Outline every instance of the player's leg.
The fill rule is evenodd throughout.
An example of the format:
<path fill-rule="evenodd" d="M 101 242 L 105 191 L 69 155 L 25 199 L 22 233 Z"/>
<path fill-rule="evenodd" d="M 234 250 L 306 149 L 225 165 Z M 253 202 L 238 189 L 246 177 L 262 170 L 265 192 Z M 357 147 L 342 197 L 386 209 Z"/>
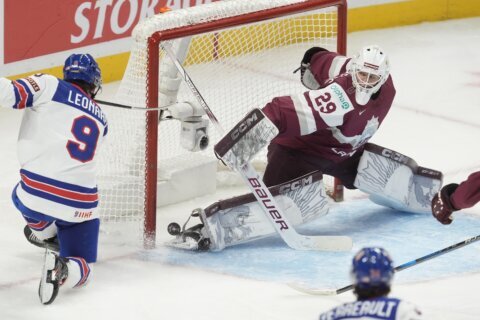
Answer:
<path fill-rule="evenodd" d="M 44 263 L 38 291 L 41 303 L 46 304 L 51 304 L 55 299 L 58 293 L 60 287 L 65 281 L 68 276 L 68 268 L 66 259 L 58 256 L 58 255 L 47 249 L 45 253 L 44 259 Z"/>
<path fill-rule="evenodd" d="M 80 223 L 74 223 L 58 220 L 56 222 L 58 229 L 58 237 L 61 244 L 60 256 L 67 257 L 80 257 L 86 260 L 87 263 L 95 263 L 97 258 L 97 252 L 99 231 L 100 219 L 93 219 Z"/>
<path fill-rule="evenodd" d="M 324 174 L 335 177 L 341 180 L 343 185 L 349 189 L 355 189 L 354 182 L 356 177 L 358 164 L 360 160 L 361 154 L 357 153 L 351 157 L 339 163 L 324 159 L 317 156 L 310 155 L 273 143 L 268 147 L 268 162 L 263 179 L 267 186 L 276 185 L 296 178 L 314 171 L 320 171 Z"/>
<path fill-rule="evenodd" d="M 442 182 L 442 173 L 438 171 L 420 166 L 411 158 L 392 150 L 373 144 L 368 143 L 366 146 L 359 164 L 355 185 L 358 189 L 370 195 L 370 200 L 378 204 L 396 209 L 402 211 L 421 213 L 432 213 L 430 207 L 432 198 L 440 189 Z"/>
<path fill-rule="evenodd" d="M 57 228 L 54 222 L 56 220 L 51 217 L 27 208 L 19 199 L 16 194 L 16 187 L 12 194 L 12 200 L 15 206 L 20 212 L 27 223 L 24 229 L 24 235 L 29 242 L 37 246 L 44 248 L 48 248 L 55 251 L 59 252 L 59 245 L 57 237 Z"/>
<path fill-rule="evenodd" d="M 58 239 L 56 235 L 56 226 L 54 222 L 41 221 L 24 216 L 24 217 L 28 224 L 24 228 L 24 234 L 27 240 L 32 244 L 41 248 L 47 248 L 54 251 L 59 252 L 60 249 Z"/>
<path fill-rule="evenodd" d="M 348 189 L 356 189 L 354 182 L 357 175 L 357 170 L 359 162 L 361 157 L 361 153 L 357 152 L 351 157 L 341 162 L 337 163 L 330 162 L 330 165 L 323 165 L 323 170 L 324 174 L 328 175 L 333 176 L 341 180 L 343 186 L 344 186 Z M 326 164 L 328 162 L 325 160 L 322 161 Z"/>
<path fill-rule="evenodd" d="M 181 249 L 218 251 L 227 247 L 261 239 L 275 234 L 275 229 L 265 215 L 252 193 L 218 201 L 204 209 L 196 209 L 182 229 L 176 222 L 169 225 L 169 233 L 177 237 L 166 244 Z M 322 174 L 317 171 L 269 188 L 270 191 L 290 222 L 295 226 L 304 224 L 328 213 L 329 207 L 326 194 L 323 185 Z M 201 223 L 187 229 L 187 223 L 195 221 L 198 217 Z M 270 214 L 275 215 L 275 211 Z"/>
<path fill-rule="evenodd" d="M 59 220 L 55 221 L 58 228 L 58 236 L 61 247 L 60 253 L 56 254 L 47 250 L 45 257 L 44 267 L 39 289 L 39 294 L 41 302 L 45 304 L 49 304 L 53 302 L 57 295 L 60 287 L 69 288 L 76 288 L 84 286 L 88 281 L 92 272 L 92 263 L 96 262 L 99 230 L 99 219 L 94 219 L 80 223 L 73 223 Z"/>
<path fill-rule="evenodd" d="M 272 186 L 292 180 L 314 171 L 320 170 L 321 168 L 303 160 L 303 159 L 299 154 L 288 148 L 272 142 L 268 147 L 268 155 L 267 153 L 268 162 L 263 176 L 263 180 L 268 187 Z"/>

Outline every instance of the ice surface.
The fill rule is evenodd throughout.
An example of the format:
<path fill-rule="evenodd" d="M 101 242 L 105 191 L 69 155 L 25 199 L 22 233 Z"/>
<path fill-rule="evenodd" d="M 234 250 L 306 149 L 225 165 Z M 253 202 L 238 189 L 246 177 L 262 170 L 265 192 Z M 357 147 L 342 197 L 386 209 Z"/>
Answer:
<path fill-rule="evenodd" d="M 127 225 L 121 230 L 103 230 L 100 238 L 99 261 L 94 267 L 94 276 L 89 286 L 80 290 L 62 292 L 52 306 L 42 306 L 38 301 L 37 291 L 43 251 L 28 244 L 22 233 L 24 223 L 10 202 L 10 193 L 18 178 L 18 165 L 16 157 L 16 139 L 22 113 L 14 110 L 0 109 L 0 144 L 2 148 L 0 159 L 0 240 L 2 251 L 0 262 L 0 319 L 108 319 L 316 319 L 319 313 L 340 303 L 354 299 L 351 293 L 330 297 L 308 296 L 292 290 L 284 283 L 292 280 L 309 282 L 312 287 L 340 287 L 349 284 L 348 273 L 351 254 L 296 252 L 289 249 L 278 239 L 270 238 L 253 245 L 245 245 L 218 253 L 192 253 L 175 251 L 159 246 L 156 250 L 146 252 L 138 247 Z M 372 141 L 414 158 L 419 165 L 441 170 L 445 173 L 445 183 L 462 181 L 471 172 L 480 169 L 480 56 L 480 18 L 473 18 L 348 34 L 349 54 L 366 44 L 379 44 L 389 53 L 397 95 L 391 112 Z M 401 264 L 480 233 L 480 205 L 456 214 L 456 219 L 451 226 L 442 226 L 429 216 L 411 215 L 386 210 L 371 203 L 359 192 L 347 192 L 348 202 L 334 208 L 328 217 L 302 230 L 306 232 L 320 231 L 326 234 L 350 234 L 355 242 L 355 250 L 365 245 L 383 245 L 390 251 L 396 263 Z M 399 273 L 391 295 L 417 303 L 429 319 L 480 319 L 480 309 L 477 295 L 480 284 L 480 243 L 466 247 Z M 216 200 L 245 192 L 244 188 L 232 187 L 219 190 L 217 194 L 166 207 L 158 214 L 159 244 L 170 237 L 164 231 L 170 221 L 182 222 L 193 208 L 205 206 Z M 101 98 L 108 99 L 116 89 L 115 84 L 107 86 Z"/>

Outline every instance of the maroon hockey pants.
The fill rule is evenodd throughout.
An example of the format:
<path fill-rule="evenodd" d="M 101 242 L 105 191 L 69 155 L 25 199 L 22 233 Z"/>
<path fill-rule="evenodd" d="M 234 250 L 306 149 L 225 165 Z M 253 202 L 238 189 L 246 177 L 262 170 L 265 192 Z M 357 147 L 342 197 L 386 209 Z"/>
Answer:
<path fill-rule="evenodd" d="M 330 175 L 339 178 L 347 189 L 355 189 L 353 184 L 357 173 L 358 164 L 361 156 L 361 152 L 354 153 L 354 156 L 340 163 L 336 163 L 329 160 L 310 155 L 271 142 L 268 148 L 268 161 L 263 180 L 267 186 L 271 186 L 279 184 L 301 176 L 317 170 L 319 170 L 324 174 Z"/>

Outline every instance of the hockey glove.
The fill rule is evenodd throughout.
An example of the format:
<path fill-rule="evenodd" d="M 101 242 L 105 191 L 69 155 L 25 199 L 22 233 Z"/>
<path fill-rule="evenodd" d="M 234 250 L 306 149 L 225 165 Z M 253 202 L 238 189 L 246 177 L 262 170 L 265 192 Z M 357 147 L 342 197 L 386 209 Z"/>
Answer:
<path fill-rule="evenodd" d="M 451 216 L 454 211 L 457 211 L 452 204 L 450 200 L 450 197 L 457 188 L 459 184 L 452 183 L 454 184 L 449 184 L 443 187 L 434 197 L 431 204 L 432 212 L 433 216 L 441 223 L 446 225 L 450 224 L 453 220 Z"/>
<path fill-rule="evenodd" d="M 320 85 L 315 78 L 310 68 L 310 62 L 313 56 L 317 53 L 321 51 L 327 51 L 326 49 L 318 47 L 312 47 L 306 51 L 300 65 L 300 67 L 295 70 L 294 73 L 300 70 L 301 80 L 302 84 L 306 87 L 311 90 L 316 90 L 320 88 Z"/>

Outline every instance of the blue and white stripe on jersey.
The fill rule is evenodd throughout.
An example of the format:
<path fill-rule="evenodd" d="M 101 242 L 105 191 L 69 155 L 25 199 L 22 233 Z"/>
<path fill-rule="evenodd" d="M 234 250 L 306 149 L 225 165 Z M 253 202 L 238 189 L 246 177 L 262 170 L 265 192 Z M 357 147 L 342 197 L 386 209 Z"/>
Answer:
<path fill-rule="evenodd" d="M 67 183 L 57 180 L 45 177 L 23 169 L 20 171 L 21 177 L 21 181 L 20 183 L 24 191 L 31 195 L 74 208 L 85 209 L 92 209 L 98 207 L 98 193 L 97 188 L 88 188 L 81 186 Z"/>

